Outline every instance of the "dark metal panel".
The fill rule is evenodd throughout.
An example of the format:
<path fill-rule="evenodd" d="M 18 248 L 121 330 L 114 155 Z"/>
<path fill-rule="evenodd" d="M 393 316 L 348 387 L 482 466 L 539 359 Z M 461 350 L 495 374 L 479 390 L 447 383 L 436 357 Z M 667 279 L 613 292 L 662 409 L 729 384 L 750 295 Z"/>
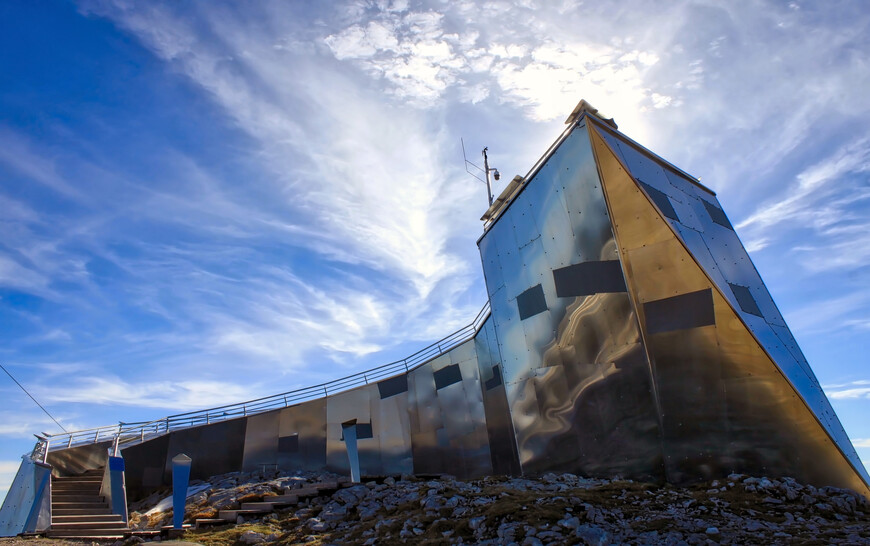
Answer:
<path fill-rule="evenodd" d="M 609 292 L 625 292 L 626 288 L 622 270 L 618 260 L 610 260 L 606 261 L 592 261 L 576 264 L 552 271 L 558 297 L 583 296 Z"/>
<path fill-rule="evenodd" d="M 356 423 L 356 429 L 357 439 L 370 439 L 374 438 L 373 428 L 371 423 Z"/>
<path fill-rule="evenodd" d="M 525 319 L 547 310 L 547 304 L 545 300 L 543 290 L 541 284 L 538 284 L 518 295 L 516 299 L 520 320 Z"/>
<path fill-rule="evenodd" d="M 379 391 L 380 397 L 382 399 L 388 398 L 408 391 L 408 386 L 407 375 L 403 374 L 377 383 Z"/>
<path fill-rule="evenodd" d="M 745 312 L 761 317 L 763 316 L 748 287 L 729 283 L 728 284 L 736 299 L 741 309 Z"/>
<path fill-rule="evenodd" d="M 640 182 L 641 187 L 645 190 L 647 194 L 659 209 L 663 215 L 679 222 L 680 220 L 667 195 L 646 183 Z"/>
<path fill-rule="evenodd" d="M 660 300 L 651 301 L 643 304 L 647 331 L 651 334 L 701 327 L 715 324 L 712 300 L 712 293 L 710 289 L 703 290 Z"/>
<path fill-rule="evenodd" d="M 439 390 L 462 381 L 462 377 L 460 369 L 458 365 L 454 364 L 455 365 L 450 365 L 434 372 L 434 378 L 436 390 Z"/>
<path fill-rule="evenodd" d="M 291 436 L 278 437 L 278 453 L 299 453 L 299 434 L 292 434 Z"/>
<path fill-rule="evenodd" d="M 125 461 L 125 483 L 127 490 L 128 501 L 132 502 L 143 498 L 159 487 L 170 484 L 168 481 L 164 482 L 164 471 L 169 445 L 169 435 L 164 435 L 139 444 L 123 448 L 121 453 Z"/>
<path fill-rule="evenodd" d="M 242 470 L 247 422 L 247 418 L 239 418 L 203 426 L 171 432 L 169 436 L 169 445 L 164 467 L 165 483 L 168 483 L 168 478 L 171 474 L 171 459 L 182 452 L 192 458 L 190 479 L 204 479 L 215 475 Z"/>
<path fill-rule="evenodd" d="M 485 380 L 485 389 L 490 390 L 494 388 L 503 384 L 500 369 L 498 365 L 494 365 L 492 368 L 492 378 Z"/>
<path fill-rule="evenodd" d="M 712 221 L 715 223 L 727 228 L 733 230 L 733 227 L 723 210 L 707 201 L 703 200 L 703 204 Z"/>

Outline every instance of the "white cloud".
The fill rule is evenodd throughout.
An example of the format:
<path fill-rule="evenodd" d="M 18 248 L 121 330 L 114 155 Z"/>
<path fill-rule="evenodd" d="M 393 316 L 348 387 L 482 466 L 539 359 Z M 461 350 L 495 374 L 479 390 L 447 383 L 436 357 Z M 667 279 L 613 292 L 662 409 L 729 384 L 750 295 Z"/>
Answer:
<path fill-rule="evenodd" d="M 19 134 L 4 127 L 0 126 L 0 162 L 20 174 L 26 176 L 27 180 L 36 182 L 66 197 L 79 201 L 84 200 L 83 194 L 57 172 L 54 159 L 35 152 L 33 144 Z"/>
<path fill-rule="evenodd" d="M 857 438 L 852 441 L 854 448 L 870 448 L 870 438 Z"/>
<path fill-rule="evenodd" d="M 870 381 L 864 380 L 857 380 L 849 383 L 823 386 L 823 388 L 828 397 L 834 399 L 870 399 Z"/>
<path fill-rule="evenodd" d="M 83 377 L 72 380 L 62 389 L 46 389 L 42 396 L 46 400 L 57 403 L 66 402 L 104 405 L 131 406 L 146 408 L 159 408 L 180 411 L 210 407 L 249 400 L 258 397 L 262 389 L 230 382 L 199 380 L 164 381 L 146 382 L 135 384 L 116 377 L 103 376 L 101 377 Z"/>
<path fill-rule="evenodd" d="M 736 226 L 738 229 L 751 228 L 764 229 L 784 222 L 795 223 L 809 223 L 815 227 L 823 229 L 837 222 L 840 217 L 839 211 L 829 208 L 830 193 L 825 191 L 826 187 L 841 180 L 844 175 L 867 172 L 870 167 L 870 139 L 860 139 L 806 169 L 796 176 L 796 183 L 783 192 L 784 197 L 777 201 L 765 203 L 755 212 Z"/>
<path fill-rule="evenodd" d="M 812 301 L 786 313 L 787 322 L 794 330 L 812 333 L 828 333 L 834 331 L 841 331 L 845 327 L 861 327 L 862 320 L 866 320 L 867 309 L 870 304 L 870 293 L 866 290 L 856 290 L 850 294 L 825 300 Z"/>

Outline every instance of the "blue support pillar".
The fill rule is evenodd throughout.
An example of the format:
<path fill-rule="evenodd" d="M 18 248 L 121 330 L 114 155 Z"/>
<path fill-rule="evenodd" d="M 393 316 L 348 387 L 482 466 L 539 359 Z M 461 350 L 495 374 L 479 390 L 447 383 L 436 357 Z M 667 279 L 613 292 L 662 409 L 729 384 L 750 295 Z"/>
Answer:
<path fill-rule="evenodd" d="M 182 529 L 185 510 L 186 500 L 192 459 L 184 454 L 179 454 L 172 458 L 173 505 L 173 525 L 174 529 Z"/>
<path fill-rule="evenodd" d="M 351 474 L 351 480 L 355 483 L 360 483 L 360 469 L 357 442 L 356 419 L 342 423 L 343 435 L 348 456 Z"/>
<path fill-rule="evenodd" d="M 125 463 L 123 457 L 113 456 L 109 456 L 108 461 L 110 484 L 110 494 L 112 513 L 121 515 L 126 522 L 128 518 L 126 500 L 125 475 Z"/>

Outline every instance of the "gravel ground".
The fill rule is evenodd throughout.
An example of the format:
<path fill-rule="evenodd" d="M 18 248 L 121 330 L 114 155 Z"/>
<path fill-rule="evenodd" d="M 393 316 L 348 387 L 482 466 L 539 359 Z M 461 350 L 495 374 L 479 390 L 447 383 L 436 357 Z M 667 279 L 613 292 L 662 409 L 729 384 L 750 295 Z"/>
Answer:
<path fill-rule="evenodd" d="M 305 473 L 265 477 L 257 474 L 234 473 L 212 478 L 207 487 L 188 499 L 186 519 L 214 518 L 219 510 L 238 509 L 241 503 L 259 501 L 275 495 L 311 490 L 312 484 L 334 483 L 295 506 L 250 518 L 239 517 L 235 523 L 187 532 L 182 540 L 206 545 L 237 544 L 518 544 L 524 546 L 555 544 L 870 544 L 870 501 L 852 491 L 830 487 L 816 488 L 788 478 L 776 479 L 736 475 L 720 480 L 682 487 L 622 480 L 593 479 L 567 474 L 547 474 L 539 478 L 493 477 L 462 482 L 449 476 L 427 479 L 410 476 L 383 477 L 360 484 L 335 484 L 336 475 Z M 163 491 L 132 505 L 131 526 L 145 530 L 170 523 L 172 511 L 151 510 L 169 491 Z M 67 541 L 4 539 L 0 545 L 75 544 Z M 122 544 L 130 546 L 137 538 Z"/>

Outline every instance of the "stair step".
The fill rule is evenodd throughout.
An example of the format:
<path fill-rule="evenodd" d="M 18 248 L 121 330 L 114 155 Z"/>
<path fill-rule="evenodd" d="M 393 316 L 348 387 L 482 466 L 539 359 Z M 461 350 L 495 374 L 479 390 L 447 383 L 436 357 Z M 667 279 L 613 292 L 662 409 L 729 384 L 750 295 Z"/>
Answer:
<path fill-rule="evenodd" d="M 54 516 L 69 516 L 86 515 L 91 514 L 96 515 L 111 514 L 113 510 L 104 504 L 99 505 L 99 507 L 91 508 L 82 508 L 80 504 L 76 503 L 72 503 L 71 505 L 61 508 L 54 506 L 51 507 L 51 514 Z"/>
<path fill-rule="evenodd" d="M 246 516 L 258 515 L 267 513 L 271 510 L 260 509 L 255 510 L 220 510 L 218 516 L 226 521 L 235 522 L 239 515 Z"/>
<path fill-rule="evenodd" d="M 66 530 L 49 530 L 46 535 L 52 538 L 72 538 L 85 539 L 92 538 L 98 540 L 119 539 L 124 537 L 125 532 L 129 532 L 129 529 L 123 528 L 117 529 L 88 529 Z"/>
<path fill-rule="evenodd" d="M 52 487 L 52 496 L 63 495 L 79 495 L 96 496 L 100 496 L 101 487 L 81 488 L 62 488 Z"/>
<path fill-rule="evenodd" d="M 282 502 L 249 502 L 241 504 L 241 510 L 263 510 L 272 511 L 278 506 L 282 505 Z"/>
<path fill-rule="evenodd" d="M 228 523 L 227 520 L 216 518 L 218 519 L 199 519 L 195 520 L 195 526 L 193 526 L 197 529 L 203 527 L 211 526 L 224 525 Z"/>
<path fill-rule="evenodd" d="M 122 516 L 118 514 L 90 514 L 92 513 L 85 514 L 63 515 L 52 514 L 52 525 L 58 524 L 80 522 L 84 521 L 101 522 L 123 522 Z"/>
<path fill-rule="evenodd" d="M 285 494 L 283 495 L 273 496 L 269 497 L 265 497 L 263 502 L 275 503 L 285 505 L 298 504 L 299 497 L 295 494 Z"/>
<path fill-rule="evenodd" d="M 108 529 L 123 529 L 127 527 L 126 522 L 122 521 L 103 522 L 95 521 L 79 521 L 81 522 L 52 523 L 50 529 L 53 530 L 70 530 L 93 529 L 105 530 Z"/>
<path fill-rule="evenodd" d="M 52 502 L 83 502 L 88 503 L 105 502 L 105 497 L 99 495 L 95 495 L 61 494 L 52 493 Z"/>
<path fill-rule="evenodd" d="M 305 488 L 291 489 L 285 489 L 285 495 L 294 495 L 298 498 L 305 498 L 317 496 L 321 495 L 321 490 L 313 487 L 303 487 Z"/>

